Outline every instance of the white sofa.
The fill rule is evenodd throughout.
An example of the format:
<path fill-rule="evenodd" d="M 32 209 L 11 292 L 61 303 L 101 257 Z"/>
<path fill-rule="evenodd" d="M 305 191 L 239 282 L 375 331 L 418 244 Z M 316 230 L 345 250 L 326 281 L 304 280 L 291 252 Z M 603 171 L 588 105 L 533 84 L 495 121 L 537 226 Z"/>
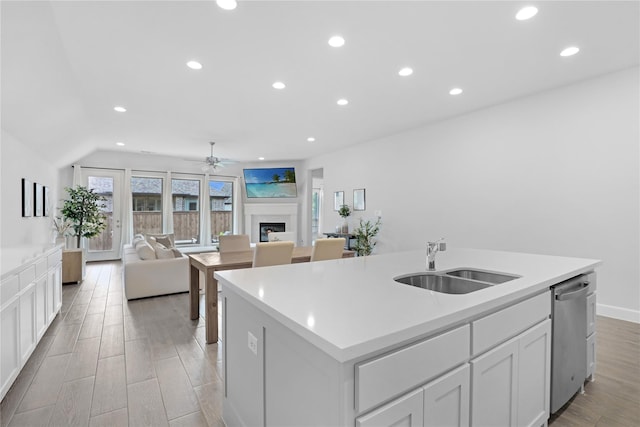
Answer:
<path fill-rule="evenodd" d="M 179 258 L 141 260 L 132 244 L 126 244 L 123 248 L 123 270 L 125 295 L 127 300 L 189 291 L 189 259 L 184 254 Z"/>

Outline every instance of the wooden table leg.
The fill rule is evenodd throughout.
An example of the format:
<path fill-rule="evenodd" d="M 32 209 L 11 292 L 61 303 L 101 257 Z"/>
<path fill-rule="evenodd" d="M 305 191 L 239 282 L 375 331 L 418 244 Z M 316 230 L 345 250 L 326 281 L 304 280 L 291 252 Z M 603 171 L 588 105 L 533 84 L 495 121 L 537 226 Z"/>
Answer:
<path fill-rule="evenodd" d="M 208 270 L 206 273 L 205 288 L 206 334 L 206 340 L 207 344 L 212 343 L 216 343 L 218 340 L 218 281 L 213 276 L 213 270 Z"/>
<path fill-rule="evenodd" d="M 191 320 L 197 320 L 199 316 L 199 269 L 192 265 L 190 265 L 190 286 L 189 290 L 190 296 L 190 312 Z"/>

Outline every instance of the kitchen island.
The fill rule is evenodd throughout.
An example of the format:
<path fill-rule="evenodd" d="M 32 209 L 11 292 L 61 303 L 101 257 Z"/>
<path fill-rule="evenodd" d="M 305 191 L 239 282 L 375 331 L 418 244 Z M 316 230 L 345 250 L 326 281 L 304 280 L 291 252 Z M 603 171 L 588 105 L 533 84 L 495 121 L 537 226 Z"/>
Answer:
<path fill-rule="evenodd" d="M 394 277 L 426 271 L 424 250 L 266 268 L 215 272 L 222 289 L 223 319 L 224 419 L 228 426 L 283 425 L 363 426 L 393 424 L 404 419 L 408 425 L 480 425 L 543 425 L 549 416 L 550 286 L 592 270 L 601 263 L 595 260 L 470 249 L 452 249 L 438 254 L 436 264 L 438 272 L 463 268 L 512 274 L 518 278 L 465 294 L 446 294 L 397 283 Z"/>

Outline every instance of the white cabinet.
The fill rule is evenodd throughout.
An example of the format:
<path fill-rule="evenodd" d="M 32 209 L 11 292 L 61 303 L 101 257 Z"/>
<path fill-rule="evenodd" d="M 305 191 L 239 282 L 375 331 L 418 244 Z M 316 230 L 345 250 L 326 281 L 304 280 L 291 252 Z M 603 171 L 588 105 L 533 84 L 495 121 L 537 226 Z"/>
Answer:
<path fill-rule="evenodd" d="M 550 368 L 551 357 L 550 353 L 551 343 L 551 320 L 550 319 L 522 334 L 519 339 L 518 376 L 518 389 L 517 426 L 542 426 L 550 415 Z"/>
<path fill-rule="evenodd" d="M 18 267 L 4 274 L 0 281 L 0 307 L 1 329 L 0 364 L 0 400 L 4 397 L 18 374 L 33 352 L 38 342 L 61 308 L 61 258 L 62 250 L 57 246 L 25 262 Z"/>
<path fill-rule="evenodd" d="M 512 340 L 471 361 L 472 371 L 472 404 L 471 415 L 472 425 L 483 426 L 509 426 L 515 423 L 518 353 L 518 340 Z"/>
<path fill-rule="evenodd" d="M 435 380 L 428 384 L 423 388 L 424 394 L 424 427 L 439 427 L 443 426 L 454 427 L 468 427 L 470 412 L 469 406 L 470 400 L 470 365 L 466 364 L 461 367 Z"/>
<path fill-rule="evenodd" d="M 596 347 L 596 293 L 593 292 L 595 283 L 592 281 L 590 292 L 587 297 L 587 335 L 586 339 L 587 343 L 587 378 L 590 378 L 593 382 L 595 373 L 596 361 L 596 353 L 595 355 Z"/>
<path fill-rule="evenodd" d="M 36 287 L 34 282 L 24 290 L 19 299 L 20 303 L 19 307 L 20 315 L 20 344 L 21 364 L 24 364 L 35 348 L 37 341 L 36 316 Z"/>
<path fill-rule="evenodd" d="M 551 320 L 545 321 L 479 357 L 471 361 L 472 369 L 472 400 L 471 419 L 472 425 L 533 426 L 544 424 L 549 415 L 550 365 L 550 352 Z"/>
<path fill-rule="evenodd" d="M 2 392 L 2 398 L 17 376 L 21 368 L 19 326 L 19 308 L 20 302 L 19 298 L 15 298 L 3 306 L 0 315 L 0 330 L 2 342 L 0 349 L 0 384 Z"/>
<path fill-rule="evenodd" d="M 356 419 L 356 427 L 423 427 L 423 389 L 420 388 L 366 415 L 360 417 Z"/>

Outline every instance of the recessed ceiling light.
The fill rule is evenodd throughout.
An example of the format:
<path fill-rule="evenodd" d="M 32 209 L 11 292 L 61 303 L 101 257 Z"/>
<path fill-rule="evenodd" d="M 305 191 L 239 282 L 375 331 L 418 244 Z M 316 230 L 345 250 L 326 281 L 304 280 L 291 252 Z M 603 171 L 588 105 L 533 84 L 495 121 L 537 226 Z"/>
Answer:
<path fill-rule="evenodd" d="M 346 106 L 349 102 L 348 100 L 343 98 L 344 99 L 339 99 L 337 102 L 338 105 L 342 106 Z"/>
<path fill-rule="evenodd" d="M 538 10 L 536 7 L 532 6 L 528 6 L 519 10 L 515 16 L 517 20 L 527 20 L 533 17 L 537 14 Z"/>
<path fill-rule="evenodd" d="M 115 106 L 114 109 L 116 112 L 120 112 L 122 113 L 127 111 L 126 108 L 125 108 L 121 106 Z"/>
<path fill-rule="evenodd" d="M 273 88 L 278 89 L 284 89 L 286 86 L 283 82 L 277 81 L 272 84 L 272 86 Z"/>
<path fill-rule="evenodd" d="M 333 36 L 329 39 L 328 44 L 333 47 L 340 47 L 344 45 L 345 44 L 345 40 L 343 37 L 336 35 L 337 36 Z"/>
<path fill-rule="evenodd" d="M 580 49 L 578 47 L 572 46 L 570 47 L 568 47 L 561 51 L 560 56 L 566 57 L 574 55 L 578 53 Z"/>
<path fill-rule="evenodd" d="M 237 6 L 237 1 L 235 0 L 216 0 L 217 5 L 221 8 L 225 10 L 232 10 L 236 8 Z"/>
<path fill-rule="evenodd" d="M 409 67 L 405 67 L 401 69 L 400 69 L 398 73 L 401 76 L 409 76 L 413 74 L 413 69 Z"/>
<path fill-rule="evenodd" d="M 119 146 L 125 146 L 125 143 L 121 142 L 116 142 L 116 145 Z"/>
<path fill-rule="evenodd" d="M 265 159 L 264 157 L 259 157 L 258 160 L 262 160 L 261 161 Z"/>
<path fill-rule="evenodd" d="M 462 93 L 464 91 L 460 88 L 454 88 L 449 91 L 450 95 L 458 95 Z"/>
<path fill-rule="evenodd" d="M 191 60 L 186 63 L 186 65 L 190 68 L 195 70 L 199 70 L 203 67 L 201 63 L 197 62 L 198 61 Z"/>
<path fill-rule="evenodd" d="M 315 140 L 315 138 L 313 137 L 308 137 L 307 140 L 309 142 L 314 142 Z"/>

